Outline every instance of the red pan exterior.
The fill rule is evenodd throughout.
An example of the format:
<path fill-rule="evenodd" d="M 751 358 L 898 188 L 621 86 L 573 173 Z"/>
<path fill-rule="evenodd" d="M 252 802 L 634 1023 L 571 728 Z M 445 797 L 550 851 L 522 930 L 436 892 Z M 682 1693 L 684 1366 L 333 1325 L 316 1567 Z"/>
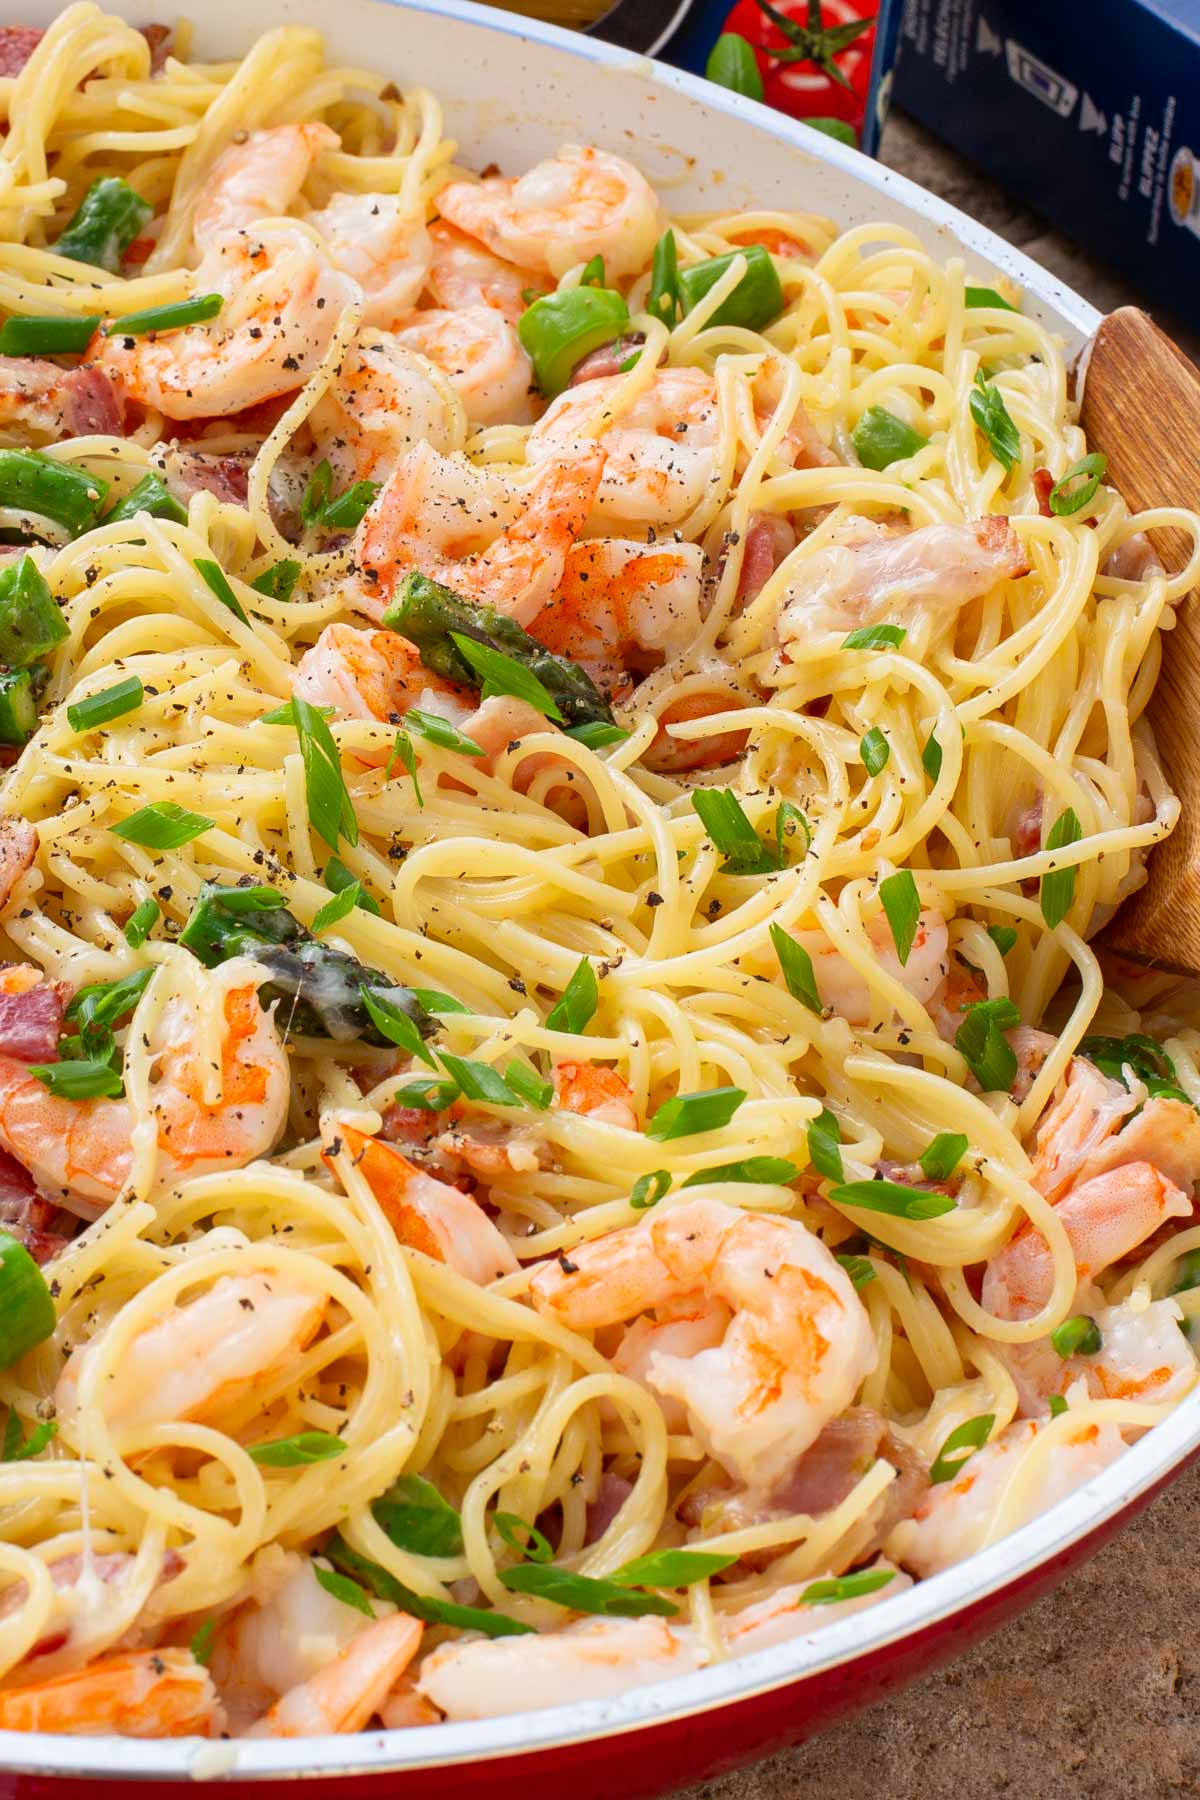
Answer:
<path fill-rule="evenodd" d="M 469 1800 L 620 1800 L 649 1800 L 802 1742 L 852 1714 L 885 1699 L 958 1656 L 1058 1584 L 1068 1572 L 1092 1555 L 1200 1454 L 1200 1446 L 1147 1490 L 1071 1546 L 1022 1572 L 1000 1588 L 899 1639 L 784 1686 L 703 1712 L 601 1738 L 473 1763 L 325 1778 L 298 1790 L 283 1782 L 216 1781 L 210 1784 L 139 1782 L 131 1785 L 130 1800 L 182 1800 L 183 1793 L 209 1791 L 218 1800 L 279 1800 L 286 1789 L 324 1800 Z M 112 1780 L 0 1773 L 0 1800 L 117 1800 Z"/>

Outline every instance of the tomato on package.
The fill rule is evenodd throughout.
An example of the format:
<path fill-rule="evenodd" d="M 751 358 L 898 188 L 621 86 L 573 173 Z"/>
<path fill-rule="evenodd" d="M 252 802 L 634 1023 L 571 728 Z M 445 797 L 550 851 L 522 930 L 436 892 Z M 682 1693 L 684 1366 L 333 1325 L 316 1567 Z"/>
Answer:
<path fill-rule="evenodd" d="M 859 138 L 867 105 L 875 46 L 876 0 L 778 0 L 738 0 L 722 29 L 744 37 L 755 50 L 767 104 L 796 118 L 842 120 Z"/>

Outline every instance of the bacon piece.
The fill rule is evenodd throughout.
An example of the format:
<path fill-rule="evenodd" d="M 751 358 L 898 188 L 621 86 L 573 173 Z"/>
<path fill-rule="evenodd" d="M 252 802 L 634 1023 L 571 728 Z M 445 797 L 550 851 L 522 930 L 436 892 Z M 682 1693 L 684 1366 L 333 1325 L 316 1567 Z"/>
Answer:
<path fill-rule="evenodd" d="M 1039 794 L 1035 801 L 1018 816 L 1013 827 L 1013 838 L 1015 854 L 1019 859 L 1034 854 L 1041 848 L 1041 837 L 1043 817 L 1043 796 Z"/>
<path fill-rule="evenodd" d="M 1143 581 L 1153 574 L 1162 573 L 1162 567 L 1150 541 L 1144 533 L 1139 532 L 1132 535 L 1110 552 L 1102 566 L 1101 572 L 1104 576 L 1125 581 Z"/>
<path fill-rule="evenodd" d="M 903 1163 L 882 1158 L 875 1166 L 880 1176 L 885 1180 L 910 1188 L 952 1196 L 956 1193 L 960 1182 L 947 1180 L 937 1181 L 928 1179 L 919 1163 Z"/>
<path fill-rule="evenodd" d="M 0 1227 L 24 1246 L 37 1263 L 44 1264 L 61 1251 L 71 1239 L 53 1228 L 61 1219 L 59 1210 L 39 1194 L 31 1175 L 19 1162 L 5 1151 L 0 1150 Z"/>
<path fill-rule="evenodd" d="M 589 380 L 614 376 L 622 373 L 622 366 L 645 342 L 644 334 L 632 333 L 619 337 L 608 344 L 600 346 L 582 358 L 572 371 L 568 386 L 574 386 Z"/>
<path fill-rule="evenodd" d="M 595 1499 L 588 1504 L 586 1521 L 585 1542 L 589 1544 L 598 1541 L 608 1528 L 633 1489 L 632 1485 L 627 1479 L 606 1471 L 602 1476 Z"/>
<path fill-rule="evenodd" d="M 44 35 L 42 29 L 21 25 L 0 25 L 0 77 L 16 77 L 23 69 Z"/>
<path fill-rule="evenodd" d="M 28 1062 L 44 1062 L 56 1060 L 64 1008 L 63 998 L 54 984 L 40 982 L 20 992 L 0 991 L 0 1054 Z"/>
<path fill-rule="evenodd" d="M 796 533 L 790 523 L 780 515 L 767 513 L 752 515 L 748 526 L 737 592 L 738 600 L 745 600 L 756 595 L 797 543 Z"/>
<path fill-rule="evenodd" d="M 150 65 L 152 75 L 161 72 L 167 58 L 172 52 L 172 28 L 162 24 L 152 23 L 138 28 L 150 47 L 151 56 Z"/>
<path fill-rule="evenodd" d="M 42 445 L 77 436 L 100 435 L 120 436 L 123 428 L 123 401 L 105 372 L 87 365 L 66 370 L 44 359 L 0 357 L 0 444 Z"/>
<path fill-rule="evenodd" d="M 248 496 L 249 458 L 239 454 L 218 455 L 199 451 L 176 451 L 167 452 L 164 472 L 169 486 L 185 501 L 198 492 L 208 492 L 224 503 L 246 506 Z"/>
<path fill-rule="evenodd" d="M 1055 483 L 1053 475 L 1047 468 L 1037 468 L 1033 474 L 1032 483 L 1038 502 L 1039 512 L 1042 516 L 1049 517 L 1053 516 L 1048 500 Z"/>
<path fill-rule="evenodd" d="M 6 905 L 16 883 L 32 864 L 36 856 L 39 840 L 35 825 L 19 817 L 0 815 L 0 911 Z"/>

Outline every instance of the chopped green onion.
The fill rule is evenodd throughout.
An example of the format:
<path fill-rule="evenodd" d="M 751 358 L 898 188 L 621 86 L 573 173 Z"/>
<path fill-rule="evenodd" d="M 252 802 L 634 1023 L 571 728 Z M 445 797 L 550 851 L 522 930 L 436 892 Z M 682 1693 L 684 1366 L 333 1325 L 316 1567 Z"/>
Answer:
<path fill-rule="evenodd" d="M 397 733 L 385 767 L 385 779 L 391 778 L 393 768 L 397 760 L 401 762 L 412 783 L 414 796 L 418 808 L 423 809 L 425 804 L 419 782 L 417 760 L 414 746 L 407 730 L 399 729 Z"/>
<path fill-rule="evenodd" d="M 720 1129 L 730 1121 L 746 1097 L 746 1091 L 729 1085 L 718 1088 L 676 1097 L 660 1106 L 645 1126 L 645 1133 L 651 1139 L 661 1142 Z"/>
<path fill-rule="evenodd" d="M 781 925 L 774 923 L 770 927 L 770 934 L 789 993 L 819 1016 L 823 1014 L 824 1008 L 817 988 L 811 956 Z"/>
<path fill-rule="evenodd" d="M 776 860 L 780 869 L 786 866 L 785 838 L 794 838 L 798 830 L 802 832 L 805 840 L 805 855 L 811 846 L 812 832 L 805 814 L 790 801 L 785 800 L 780 802 L 776 812 L 775 824 Z"/>
<path fill-rule="evenodd" d="M 1001 391 L 978 370 L 969 403 L 973 419 L 987 440 L 993 455 L 1007 472 L 1011 472 L 1021 453 L 1021 441 L 1017 428 L 1008 411 Z"/>
<path fill-rule="evenodd" d="M 994 288 L 986 286 L 973 286 L 969 285 L 965 287 L 964 302 L 966 309 L 997 308 L 1016 312 L 1020 309 L 1015 307 Z"/>
<path fill-rule="evenodd" d="M 76 703 L 69 704 L 67 708 L 68 721 L 74 731 L 80 733 L 93 730 L 141 706 L 144 698 L 144 689 L 140 678 L 135 676 L 127 678 Z"/>
<path fill-rule="evenodd" d="M 679 280 L 677 248 L 674 232 L 668 229 L 657 242 L 652 261 L 651 283 L 646 310 L 672 328 L 683 314 L 684 309 Z"/>
<path fill-rule="evenodd" d="M 875 471 L 882 471 L 897 461 L 909 459 L 929 443 L 929 439 L 883 407 L 876 405 L 866 409 L 852 432 L 852 442 L 861 465 Z"/>
<path fill-rule="evenodd" d="M 955 1045 L 966 1060 L 984 1092 L 1010 1091 L 1017 1072 L 1017 1057 L 1002 1033 L 1020 1023 L 1019 1009 L 1007 998 L 999 997 L 974 1003 L 967 1009 L 955 1038 Z"/>
<path fill-rule="evenodd" d="M 428 713 L 416 708 L 409 708 L 404 716 L 406 727 L 439 747 L 473 757 L 483 757 L 486 753 L 475 741 L 457 730 L 450 722 L 436 714 Z"/>
<path fill-rule="evenodd" d="M 657 1588 L 677 1588 L 690 1586 L 707 1579 L 733 1565 L 738 1559 L 737 1553 L 700 1551 L 688 1549 L 667 1549 L 642 1555 L 620 1566 L 609 1579 L 618 1585 Z"/>
<path fill-rule="evenodd" d="M 204 1666 L 208 1666 L 213 1650 L 217 1625 L 215 1619 L 209 1618 L 198 1627 L 190 1642 L 190 1651 L 194 1661 Z"/>
<path fill-rule="evenodd" d="M 1179 1260 L 1176 1266 L 1175 1280 L 1168 1291 L 1170 1295 L 1191 1290 L 1200 1286 L 1200 1249 L 1192 1249 L 1184 1254 Z"/>
<path fill-rule="evenodd" d="M 550 1543 L 538 1529 L 515 1514 L 499 1511 L 493 1515 L 492 1523 L 506 1545 L 531 1562 L 539 1564 L 547 1564 L 553 1562 L 554 1550 Z"/>
<path fill-rule="evenodd" d="M 787 1185 L 799 1174 L 797 1166 L 789 1160 L 765 1155 L 761 1155 L 700 1170 L 687 1177 L 681 1186 L 685 1188 L 719 1182 Z"/>
<path fill-rule="evenodd" d="M 37 729 L 38 715 L 37 687 L 33 671 L 27 668 L 17 669 L 0 669 L 0 743 L 19 747 L 25 744 Z"/>
<path fill-rule="evenodd" d="M 337 746 L 319 709 L 297 694 L 290 703 L 303 759 L 310 825 L 332 850 L 336 850 L 340 834 L 353 846 L 358 843 L 358 825 L 342 772 Z"/>
<path fill-rule="evenodd" d="M 378 903 L 363 887 L 361 882 L 336 855 L 330 855 L 322 877 L 326 886 L 335 895 L 353 886 L 358 890 L 353 903 L 361 910 L 381 917 L 381 909 Z"/>
<path fill-rule="evenodd" d="M 300 501 L 299 514 L 302 526 L 309 528 L 317 524 L 332 494 L 332 469 L 328 459 L 322 458 L 307 482 Z"/>
<path fill-rule="evenodd" d="M 887 764 L 890 756 L 890 746 L 884 733 L 879 727 L 869 729 L 862 738 L 859 745 L 861 759 L 871 777 L 878 775 Z"/>
<path fill-rule="evenodd" d="M 630 735 L 629 731 L 619 726 L 600 720 L 592 720 L 580 725 L 568 728 L 565 734 L 593 751 L 606 746 L 627 740 Z"/>
<path fill-rule="evenodd" d="M 1106 473 L 1107 461 L 1104 453 L 1094 452 L 1077 461 L 1051 489 L 1048 500 L 1051 513 L 1057 516 L 1070 516 L 1082 510 L 1092 502 Z"/>
<path fill-rule="evenodd" d="M 306 1431 L 290 1437 L 247 1446 L 248 1455 L 259 1465 L 281 1468 L 301 1466 L 328 1461 L 345 1453 L 348 1447 L 340 1437 L 323 1431 Z"/>
<path fill-rule="evenodd" d="M 895 1570 L 865 1569 L 844 1576 L 823 1578 L 808 1585 L 800 1596 L 800 1604 L 811 1605 L 835 1604 L 863 1597 L 880 1589 L 894 1578 Z"/>
<path fill-rule="evenodd" d="M 461 1554 L 463 1548 L 460 1515 L 443 1497 L 433 1484 L 419 1475 L 407 1474 L 399 1477 L 372 1505 L 371 1512 L 393 1544 L 411 1554 L 434 1556 L 453 1556 Z"/>
<path fill-rule="evenodd" d="M 215 561 L 206 558 L 196 559 L 194 567 L 218 600 L 242 623 L 248 625 L 249 620 L 225 573 Z"/>
<path fill-rule="evenodd" d="M 914 943 L 920 916 L 920 900 L 914 876 L 910 870 L 903 869 L 879 882 L 879 893 L 901 968 L 906 965 Z"/>
<path fill-rule="evenodd" d="M 53 1333 L 56 1323 L 55 1310 L 49 1287 L 29 1251 L 12 1235 L 0 1229 L 0 1368 L 6 1368 Z"/>
<path fill-rule="evenodd" d="M 856 148 L 858 140 L 854 129 L 847 121 L 831 117 L 808 116 L 803 119 L 803 124 L 852 148 Z"/>
<path fill-rule="evenodd" d="M 764 99 L 764 86 L 754 50 L 746 38 L 737 33 L 725 32 L 718 37 L 707 59 L 705 73 L 707 79 L 732 91 L 760 102 Z"/>
<path fill-rule="evenodd" d="M 876 1277 L 876 1271 L 869 1259 L 860 1255 L 836 1253 L 834 1258 L 843 1268 L 849 1277 L 856 1291 L 860 1290 Z"/>
<path fill-rule="evenodd" d="M 612 1581 L 585 1576 L 551 1565 L 525 1563 L 501 1572 L 500 1581 L 510 1591 L 531 1595 L 577 1612 L 606 1616 L 637 1617 L 648 1614 L 675 1616 L 679 1608 L 664 1598 L 623 1587 Z"/>
<path fill-rule="evenodd" d="M 891 624 L 885 623 L 860 628 L 850 633 L 843 641 L 842 649 L 882 649 L 899 647 L 906 635 L 906 628 Z"/>
<path fill-rule="evenodd" d="M 329 532 L 356 530 L 379 495 L 381 484 L 365 479 L 356 482 L 330 501 L 323 510 L 319 523 L 321 528 Z"/>
<path fill-rule="evenodd" d="M 584 265 L 580 274 L 579 285 L 604 288 L 606 280 L 603 255 L 595 254 Z"/>
<path fill-rule="evenodd" d="M 1059 1356 L 1065 1359 L 1077 1354 L 1087 1356 L 1096 1354 L 1102 1348 L 1102 1336 L 1093 1318 L 1085 1314 L 1070 1317 L 1061 1322 L 1050 1334 L 1052 1346 Z"/>
<path fill-rule="evenodd" d="M 934 1137 L 918 1159 L 926 1178 L 932 1181 L 944 1181 L 950 1176 L 968 1149 L 969 1139 L 962 1133 L 940 1132 Z"/>
<path fill-rule="evenodd" d="M 508 1615 L 476 1607 L 465 1606 L 420 1595 L 404 1586 L 379 1565 L 355 1552 L 338 1533 L 326 1549 L 325 1554 L 344 1570 L 348 1571 L 373 1593 L 408 1614 L 429 1624 L 446 1625 L 465 1631 L 478 1631 L 492 1638 L 533 1633 L 534 1628 Z"/>
<path fill-rule="evenodd" d="M 104 327 L 104 335 L 134 337 L 177 330 L 203 323 L 217 316 L 224 304 L 223 297 L 217 293 L 209 293 L 175 303 L 170 303 L 129 314 L 114 320 Z"/>
<path fill-rule="evenodd" d="M 935 736 L 931 734 L 922 751 L 922 765 L 928 777 L 932 782 L 936 782 L 940 774 L 943 756 L 942 749 Z"/>
<path fill-rule="evenodd" d="M 105 525 L 133 520 L 139 512 L 180 524 L 187 524 L 188 511 L 170 492 L 157 471 L 149 471 L 136 485 L 125 498 L 117 503 L 100 521 Z"/>
<path fill-rule="evenodd" d="M 392 1000 L 386 991 L 378 989 L 373 992 L 365 983 L 360 988 L 361 1002 L 374 1025 L 385 1040 L 407 1051 L 435 1071 L 438 1066 L 425 1045 L 420 1029 L 403 1005 Z"/>
<path fill-rule="evenodd" d="M 463 1058 L 441 1051 L 441 1061 L 448 1073 L 456 1080 L 463 1095 L 469 1100 L 511 1107 L 519 1102 L 498 1070 L 477 1060 Z"/>
<path fill-rule="evenodd" d="M 719 872 L 725 874 L 758 874 L 776 871 L 780 866 L 780 860 L 761 839 L 734 793 L 730 789 L 698 788 L 691 795 L 693 808 L 703 823 L 709 839 L 725 859 Z"/>
<path fill-rule="evenodd" d="M 325 1568 L 314 1562 L 312 1566 L 313 1573 L 319 1585 L 336 1599 L 373 1619 L 375 1615 L 366 1591 L 357 1582 L 335 1570 Z"/>
<path fill-rule="evenodd" d="M 1002 925 L 992 925 L 987 927 L 987 932 L 1002 956 L 1006 956 L 1016 943 L 1018 934 L 1015 928 Z"/>
<path fill-rule="evenodd" d="M 435 1113 L 444 1111 L 459 1097 L 460 1091 L 457 1083 L 451 1080 L 438 1080 L 428 1077 L 409 1083 L 395 1091 L 394 1099 L 398 1104 L 417 1110 Z"/>
<path fill-rule="evenodd" d="M 12 668 L 22 668 L 43 657 L 68 636 L 67 625 L 46 581 L 31 557 L 26 554 L 0 571 L 0 661 Z"/>
<path fill-rule="evenodd" d="M 1051 1419 L 1057 1418 L 1068 1410 L 1068 1404 L 1063 1394 L 1052 1394 L 1048 1398 L 1049 1415 Z"/>
<path fill-rule="evenodd" d="M 151 803 L 135 812 L 119 824 L 108 827 L 114 836 L 150 849 L 167 850 L 179 848 L 213 827 L 215 821 L 186 809 L 171 801 Z"/>
<path fill-rule="evenodd" d="M 955 1478 L 965 1461 L 987 1441 L 995 1422 L 995 1415 L 987 1414 L 971 1418 L 951 1432 L 943 1443 L 930 1471 L 930 1482 L 935 1485 Z"/>
<path fill-rule="evenodd" d="M 314 936 L 319 936 L 344 918 L 359 905 L 364 896 L 361 882 L 355 879 L 338 891 L 336 895 L 321 906 L 313 918 L 311 928 Z"/>
<path fill-rule="evenodd" d="M 933 1219 L 955 1209 L 956 1203 L 953 1197 L 881 1179 L 845 1183 L 829 1190 L 828 1198 L 836 1204 L 877 1211 L 914 1221 Z"/>
<path fill-rule="evenodd" d="M 573 289 L 560 290 L 535 300 L 520 317 L 517 328 L 520 343 L 530 357 L 538 387 L 551 399 L 568 387 L 574 369 L 586 355 L 621 336 L 629 320 L 628 306 L 620 294 L 607 288 L 582 285 Z"/>
<path fill-rule="evenodd" d="M 653 1206 L 666 1195 L 671 1186 L 671 1173 L 663 1168 L 653 1172 L 644 1174 L 637 1178 L 631 1192 L 629 1204 L 635 1210 L 646 1210 Z"/>
<path fill-rule="evenodd" d="M 72 318 L 57 316 L 12 316 L 0 328 L 0 354 L 12 356 L 45 356 L 80 354 L 86 350 L 100 322 L 99 316 Z"/>
<path fill-rule="evenodd" d="M 120 1021 L 133 1011 L 153 976 L 153 966 L 146 966 L 112 982 L 88 984 L 78 990 L 67 1007 L 64 1015 L 67 1021 L 79 1022 L 84 1040 L 107 1036 Z"/>
<path fill-rule="evenodd" d="M 131 948 L 140 948 L 161 915 L 159 906 L 155 900 L 147 898 L 137 906 L 124 927 L 124 935 Z"/>
<path fill-rule="evenodd" d="M 437 990 L 415 988 L 410 990 L 427 1012 L 438 1014 L 452 1013 L 469 1015 L 473 1010 L 454 997 Z"/>
<path fill-rule="evenodd" d="M 511 693 L 526 699 L 547 717 L 561 718 L 572 728 L 595 721 L 613 724 L 611 709 L 585 671 L 571 660 L 548 651 L 512 619 L 483 604 L 474 604 L 438 583 L 412 570 L 399 585 L 395 598 L 384 614 L 382 624 L 408 638 L 417 648 L 424 665 L 446 680 L 478 687 L 482 676 L 484 696 Z M 471 654 L 463 649 L 463 639 L 471 640 Z"/>
<path fill-rule="evenodd" d="M 1047 926 L 1053 930 L 1063 921 L 1073 902 L 1077 876 L 1077 865 L 1051 870 L 1040 879 L 1040 901 L 1042 913 Z M 1078 842 L 1082 836 L 1081 824 L 1073 809 L 1069 808 L 1058 817 L 1046 838 L 1045 846 L 1046 850 L 1057 850 Z"/>
<path fill-rule="evenodd" d="M 598 1008 L 598 985 L 594 967 L 586 955 L 579 962 L 559 1000 L 547 1015 L 546 1022 L 547 1029 L 569 1032 L 578 1035 L 584 1032 Z"/>
<path fill-rule="evenodd" d="M 111 273 L 118 273 L 125 252 L 153 215 L 153 207 L 118 177 L 99 177 L 90 185 L 78 209 L 52 248 L 58 256 L 104 268 Z"/>
<path fill-rule="evenodd" d="M 678 287 L 685 315 L 694 309 L 739 257 L 745 259 L 746 269 L 740 281 L 707 321 L 705 329 L 716 327 L 738 327 L 753 331 L 760 331 L 782 312 L 785 302 L 776 266 L 768 251 L 760 244 L 751 244 L 734 251 L 710 258 L 678 271 Z"/>
<path fill-rule="evenodd" d="M 509 1063 L 503 1073 L 503 1078 L 508 1088 L 527 1104 L 540 1111 L 549 1110 L 554 1096 L 553 1082 L 547 1080 L 517 1061 Z"/>
<path fill-rule="evenodd" d="M 124 1092 L 122 1074 L 105 1061 L 80 1058 L 43 1065 L 29 1065 L 28 1073 L 41 1082 L 53 1096 L 70 1100 L 82 1100 L 100 1097 L 119 1098 Z"/>
<path fill-rule="evenodd" d="M 253 589 L 267 597 L 283 602 L 290 601 L 303 567 L 297 559 L 283 559 L 263 572 L 250 584 Z"/>
<path fill-rule="evenodd" d="M 806 1133 L 809 1156 L 812 1167 L 825 1178 L 838 1183 L 844 1182 L 845 1176 L 840 1146 L 841 1140 L 839 1121 L 829 1108 L 823 1108 L 817 1117 L 809 1122 Z"/>
<path fill-rule="evenodd" d="M 38 452 L 0 448 L 0 506 L 25 514 L 34 514 L 53 520 L 75 536 L 93 528 L 111 484 L 83 469 Z"/>

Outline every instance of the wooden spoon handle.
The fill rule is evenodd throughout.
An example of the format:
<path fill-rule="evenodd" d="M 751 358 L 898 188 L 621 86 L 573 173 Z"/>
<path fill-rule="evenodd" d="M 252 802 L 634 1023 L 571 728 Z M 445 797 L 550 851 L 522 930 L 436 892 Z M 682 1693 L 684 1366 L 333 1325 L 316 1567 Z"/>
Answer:
<path fill-rule="evenodd" d="M 1122 308 L 1104 320 L 1094 337 L 1084 374 L 1080 419 L 1090 448 L 1107 456 L 1107 476 L 1134 512 L 1172 504 L 1200 510 L 1200 373 L 1175 345 L 1137 308 Z M 1191 594 L 1177 613 L 1176 627 L 1162 637 L 1162 668 L 1148 711 L 1164 766 L 1183 803 L 1176 832 L 1150 854 L 1147 884 L 1125 904 L 1097 940 L 1102 947 L 1136 961 L 1200 974 L 1200 608 Z M 1182 568 L 1192 548 L 1185 532 L 1165 528 L 1151 534 L 1158 557 L 1169 571 Z"/>

